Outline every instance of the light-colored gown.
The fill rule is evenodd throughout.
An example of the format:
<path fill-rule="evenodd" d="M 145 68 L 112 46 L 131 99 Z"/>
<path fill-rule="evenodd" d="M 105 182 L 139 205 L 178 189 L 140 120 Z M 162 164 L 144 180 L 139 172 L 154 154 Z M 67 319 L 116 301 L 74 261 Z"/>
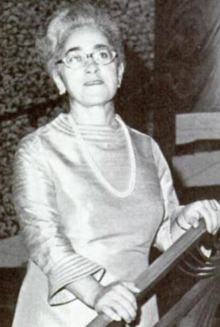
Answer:
<path fill-rule="evenodd" d="M 25 137 L 20 143 L 15 157 L 14 178 L 14 202 L 30 257 L 27 273 L 20 292 L 13 327 L 84 327 L 96 316 L 96 312 L 84 304 L 64 288 L 67 284 L 91 274 L 104 285 L 114 281 L 133 281 L 147 268 L 150 248 L 154 244 L 163 251 L 171 245 L 170 222 L 172 215 L 178 208 L 178 201 L 173 187 L 169 168 L 157 144 L 150 137 L 128 127 L 134 150 L 137 168 L 135 187 L 132 193 L 125 198 L 120 198 L 110 193 L 97 178 L 87 161 L 77 139 L 67 114 L 60 114 L 55 120 Z M 123 190 L 127 187 L 130 176 L 130 169 L 127 145 L 123 130 L 120 125 L 114 130 L 107 126 L 86 126 L 82 124 L 79 128 L 92 156 L 103 175 L 117 190 Z M 142 308 L 137 326 L 151 327 L 158 319 L 156 299 L 153 295 Z"/>

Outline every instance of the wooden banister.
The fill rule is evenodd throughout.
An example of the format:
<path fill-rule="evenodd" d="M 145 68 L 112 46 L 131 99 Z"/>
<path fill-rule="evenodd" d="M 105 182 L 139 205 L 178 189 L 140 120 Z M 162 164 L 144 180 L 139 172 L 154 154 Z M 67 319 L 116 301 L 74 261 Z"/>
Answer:
<path fill-rule="evenodd" d="M 193 228 L 183 235 L 180 239 L 176 241 L 174 245 L 155 260 L 134 282 L 141 291 L 137 296 L 138 301 L 145 296 L 172 268 L 180 259 L 183 254 L 199 241 L 206 231 L 205 222 L 202 220 L 198 228 L 194 229 Z M 112 321 L 109 317 L 103 314 L 99 314 L 92 322 L 87 325 L 87 327 L 107 327 Z M 115 321 L 115 325 L 117 324 Z"/>

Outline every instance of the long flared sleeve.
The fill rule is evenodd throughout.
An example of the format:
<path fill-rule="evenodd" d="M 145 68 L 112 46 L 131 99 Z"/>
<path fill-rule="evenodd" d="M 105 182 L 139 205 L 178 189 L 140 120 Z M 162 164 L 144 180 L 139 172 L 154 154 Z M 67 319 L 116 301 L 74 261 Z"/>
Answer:
<path fill-rule="evenodd" d="M 168 165 L 157 143 L 152 139 L 152 149 L 158 174 L 162 195 L 164 203 L 164 217 L 161 225 L 157 233 L 154 245 L 160 250 L 163 251 L 167 250 L 173 243 L 171 235 L 171 226 L 173 221 L 180 210 L 182 210 L 183 206 L 180 206 L 173 184 L 171 173 Z"/>
<path fill-rule="evenodd" d="M 102 267 L 75 252 L 70 242 L 63 232 L 57 207 L 55 189 L 48 164 L 44 154 L 40 138 L 36 135 L 31 134 L 23 139 L 20 144 L 16 153 L 14 163 L 14 183 L 13 196 L 15 208 L 21 227 L 30 258 L 43 272 L 47 276 L 49 285 L 49 304 L 55 305 L 71 301 L 76 297 L 64 288 L 68 284 L 91 274 L 100 279 L 104 271 Z"/>

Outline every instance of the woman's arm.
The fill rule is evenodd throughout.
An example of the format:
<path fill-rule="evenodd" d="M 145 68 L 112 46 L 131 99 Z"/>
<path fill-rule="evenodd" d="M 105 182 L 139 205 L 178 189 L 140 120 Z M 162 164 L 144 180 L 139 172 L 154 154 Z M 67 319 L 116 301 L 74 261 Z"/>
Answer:
<path fill-rule="evenodd" d="M 61 226 L 59 213 L 57 209 L 55 189 L 44 155 L 39 137 L 35 135 L 30 135 L 21 142 L 15 157 L 14 166 L 14 202 L 16 210 L 30 258 L 44 273 L 48 277 L 49 285 L 49 300 L 52 305 L 70 301 L 74 299 L 74 295 L 65 289 L 66 285 L 90 275 L 99 274 L 100 277 L 105 269 L 97 264 L 77 254 L 64 234 Z"/>
<path fill-rule="evenodd" d="M 119 321 L 123 318 L 127 323 L 131 323 L 135 319 L 137 311 L 137 302 L 134 293 L 139 293 L 140 291 L 133 283 L 129 282 L 117 282 L 104 286 L 97 282 L 93 276 L 88 276 L 66 286 L 67 289 L 74 294 L 82 301 L 89 306 L 95 309 L 99 313 L 103 313 L 110 317 L 113 320 Z"/>
<path fill-rule="evenodd" d="M 164 220 L 158 232 L 155 244 L 159 249 L 164 251 L 190 228 L 192 227 L 196 228 L 200 219 L 204 218 L 208 232 L 212 234 L 216 233 L 220 227 L 220 204 L 215 200 L 211 200 L 197 201 L 188 205 L 180 206 L 173 185 L 172 177 L 167 163 L 161 151 L 156 143 L 152 139 L 152 147 L 158 172 L 158 177 L 161 185 L 162 195 L 164 200 L 165 214 Z"/>
<path fill-rule="evenodd" d="M 181 211 L 183 207 L 179 205 L 179 203 L 173 184 L 172 176 L 168 165 L 157 143 L 152 139 L 151 141 L 153 154 L 156 167 L 161 190 L 161 195 L 163 200 L 164 206 L 164 215 L 162 223 L 157 233 L 154 245 L 161 251 L 165 251 L 172 245 L 175 240 L 186 232 L 182 229 L 177 227 L 174 231 L 173 228 L 174 223 L 179 211 Z"/>
<path fill-rule="evenodd" d="M 202 201 L 197 201 L 185 206 L 178 214 L 172 228 L 173 229 L 172 234 L 175 235 L 175 231 L 181 229 L 184 231 L 186 231 L 192 227 L 197 228 L 200 219 L 204 219 L 206 224 L 207 231 L 212 234 L 216 234 L 220 226 L 220 204 L 215 200 L 204 200 Z"/>

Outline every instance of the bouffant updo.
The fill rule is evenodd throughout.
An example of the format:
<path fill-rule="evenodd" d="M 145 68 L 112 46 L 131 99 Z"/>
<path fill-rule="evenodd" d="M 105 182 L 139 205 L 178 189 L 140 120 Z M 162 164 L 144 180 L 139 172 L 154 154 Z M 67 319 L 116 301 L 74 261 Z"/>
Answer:
<path fill-rule="evenodd" d="M 41 31 L 41 36 L 37 40 L 37 47 L 41 60 L 44 64 L 48 72 L 51 76 L 54 69 L 56 69 L 56 63 L 60 58 L 64 44 L 70 35 L 72 31 L 78 28 L 86 26 L 95 26 L 104 33 L 110 43 L 116 51 L 118 55 L 118 59 L 119 63 L 125 63 L 124 50 L 121 36 L 119 28 L 116 22 L 112 18 L 107 10 L 99 7 L 87 1 L 77 1 L 72 4 L 66 5 L 55 11 L 53 15 L 49 19 L 43 31 Z"/>

